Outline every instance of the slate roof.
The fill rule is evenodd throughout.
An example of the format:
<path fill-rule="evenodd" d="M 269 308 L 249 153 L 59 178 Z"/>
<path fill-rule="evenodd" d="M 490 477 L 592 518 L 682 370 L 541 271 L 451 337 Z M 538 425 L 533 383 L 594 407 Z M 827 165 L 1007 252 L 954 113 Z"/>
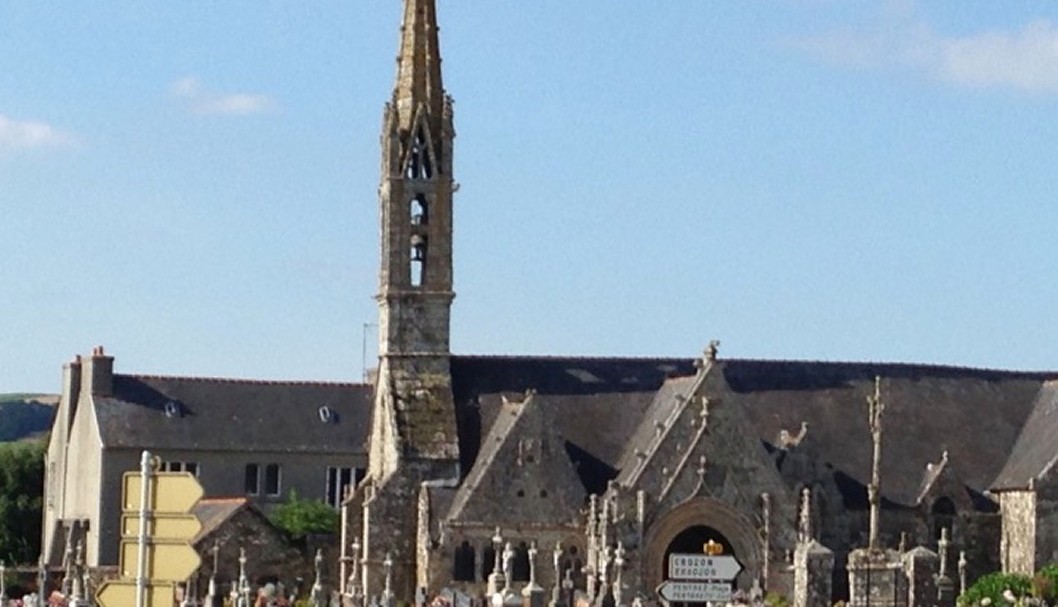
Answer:
<path fill-rule="evenodd" d="M 112 448 L 142 448 L 183 450 L 256 451 L 355 454 L 365 453 L 370 427 L 373 387 L 360 384 L 251 381 L 180 377 L 114 375 L 112 397 L 94 397 L 96 414 L 104 447 Z M 334 414 L 327 423 L 320 420 L 320 406 L 325 406 Z"/>
<path fill-rule="evenodd" d="M 502 404 L 500 412 L 484 442 L 477 461 L 455 494 L 448 518 L 469 522 L 508 524 L 564 522 L 576 524 L 578 510 L 587 496 L 568 453 L 554 416 L 562 407 L 548 406 L 549 396 L 531 395 L 519 401 L 507 401 Z M 497 503 L 505 505 L 497 509 Z"/>
<path fill-rule="evenodd" d="M 796 431 L 804 420 L 818 456 L 849 483 L 865 486 L 871 465 L 865 401 L 876 375 L 883 377 L 883 396 L 887 404 L 882 467 L 883 497 L 897 503 L 913 505 L 920 491 L 924 464 L 937 461 L 945 448 L 970 491 L 1023 484 L 1052 464 L 1056 451 L 1049 438 L 1058 434 L 1058 380 L 1058 373 L 1035 373 L 927 365 L 724 359 L 719 366 L 731 393 L 723 397 L 745 408 L 748 421 L 766 444 L 782 430 Z M 196 378 L 114 375 L 114 396 L 94 399 L 104 446 L 127 448 L 241 450 L 364 454 L 369 436 L 373 387 L 361 384 L 251 381 Z M 642 421 L 661 414 L 684 379 L 696 373 L 693 358 L 607 358 L 455 355 L 450 359 L 463 472 L 469 473 L 501 407 L 502 395 L 519 401 L 527 390 L 534 390 L 560 430 L 585 490 L 599 493 L 627 462 L 622 461 L 650 430 Z M 336 414 L 332 423 L 321 423 L 317 412 L 323 404 Z M 180 415 L 166 415 L 166 403 L 178 403 Z"/>
<path fill-rule="evenodd" d="M 1006 464 L 992 484 L 992 490 L 1026 489 L 1031 481 L 1038 480 L 1052 469 L 1058 459 L 1058 382 L 1052 381 L 1044 384 L 1037 397 L 1033 410 L 1020 435 Z"/>
<path fill-rule="evenodd" d="M 614 475 L 627 442 L 656 392 L 667 378 L 694 374 L 694 359 L 662 358 L 604 358 L 513 356 L 452 356 L 451 369 L 459 432 L 461 468 L 466 474 L 473 468 L 484 436 L 489 432 L 501 406 L 503 396 L 520 401 L 527 390 L 534 390 L 540 398 L 539 405 L 549 410 L 561 430 L 584 487 L 590 492 L 601 492 Z"/>
<path fill-rule="evenodd" d="M 208 537 L 243 507 L 251 507 L 248 498 L 242 497 L 233 497 L 231 498 L 202 498 L 192 509 L 192 513 L 197 517 L 201 524 L 201 529 L 192 541 L 192 544 L 196 544 Z"/>
<path fill-rule="evenodd" d="M 865 398 L 873 392 L 874 376 L 882 377 L 882 396 L 885 403 L 881 474 L 883 496 L 899 504 L 912 505 L 917 501 L 925 463 L 938 461 L 945 448 L 963 480 L 972 490 L 985 491 L 1004 465 L 1030 412 L 1043 381 L 1058 374 L 1016 372 L 923 365 L 897 364 L 729 360 L 721 364 L 731 393 L 728 397 L 741 404 L 763 440 L 771 440 L 781 429 L 796 430 L 804 420 L 809 423 L 808 434 L 820 458 L 849 480 L 865 486 L 870 479 L 871 447 Z"/>

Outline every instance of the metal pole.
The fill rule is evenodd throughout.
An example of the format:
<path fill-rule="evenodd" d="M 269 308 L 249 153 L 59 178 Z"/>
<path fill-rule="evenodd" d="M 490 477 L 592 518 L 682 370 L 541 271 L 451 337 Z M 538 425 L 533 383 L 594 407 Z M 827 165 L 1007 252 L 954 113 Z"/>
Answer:
<path fill-rule="evenodd" d="M 141 486 L 139 520 L 137 571 L 135 601 L 136 607 L 146 607 L 147 573 L 147 554 L 149 537 L 148 532 L 148 526 L 150 510 L 149 506 L 152 456 L 148 451 L 144 450 L 141 455 L 140 469 L 141 475 Z"/>

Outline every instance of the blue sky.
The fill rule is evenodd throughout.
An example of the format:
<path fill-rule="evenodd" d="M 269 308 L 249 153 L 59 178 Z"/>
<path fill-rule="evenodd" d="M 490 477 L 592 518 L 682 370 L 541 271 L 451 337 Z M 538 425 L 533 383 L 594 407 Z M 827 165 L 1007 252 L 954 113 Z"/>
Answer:
<path fill-rule="evenodd" d="M 1058 259 L 1058 8 L 1052 2 L 872 2 L 791 0 L 768 2 L 439 0 L 446 85 L 456 100 L 456 291 L 452 340 L 455 353 L 696 356 L 715 337 L 727 357 L 903 361 L 1022 369 L 1058 369 L 1055 266 Z M 376 318 L 378 139 L 382 107 L 392 87 L 400 14 L 398 1 L 52 1 L 0 3 L 0 391 L 57 391 L 62 363 L 101 344 L 115 356 L 118 372 L 282 379 L 357 380 L 365 325 Z"/>

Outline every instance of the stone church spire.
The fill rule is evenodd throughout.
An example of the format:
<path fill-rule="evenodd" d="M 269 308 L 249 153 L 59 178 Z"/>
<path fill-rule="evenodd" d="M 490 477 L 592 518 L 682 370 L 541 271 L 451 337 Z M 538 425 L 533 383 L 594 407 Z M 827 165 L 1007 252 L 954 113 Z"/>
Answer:
<path fill-rule="evenodd" d="M 452 280 L 452 144 L 454 137 L 451 100 L 443 90 L 435 0 L 405 0 L 397 75 L 392 100 L 386 105 L 382 137 L 382 173 L 379 191 L 382 241 L 379 295 L 379 369 L 371 444 L 370 472 L 378 482 L 390 477 L 402 463 L 425 462 L 434 473 L 455 475 L 458 450 L 449 364 L 450 307 L 454 296 Z"/>

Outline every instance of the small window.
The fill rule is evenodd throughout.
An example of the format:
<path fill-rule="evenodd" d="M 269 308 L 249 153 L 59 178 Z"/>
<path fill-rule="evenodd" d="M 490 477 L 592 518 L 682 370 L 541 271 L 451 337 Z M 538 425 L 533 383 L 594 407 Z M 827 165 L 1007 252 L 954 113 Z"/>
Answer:
<path fill-rule="evenodd" d="M 159 471 L 164 472 L 188 472 L 198 477 L 198 472 L 199 468 L 198 463 L 194 462 L 174 461 L 162 461 L 159 467 Z"/>
<path fill-rule="evenodd" d="M 427 242 L 426 237 L 419 235 L 412 235 L 411 242 L 410 258 L 411 264 L 410 269 L 411 273 L 410 280 L 413 287 L 423 286 L 426 276 Z"/>
<path fill-rule="evenodd" d="M 455 549 L 453 579 L 457 581 L 471 582 L 475 581 L 476 560 L 475 550 L 467 541 L 463 541 L 461 545 Z"/>
<path fill-rule="evenodd" d="M 516 582 L 524 582 L 529 581 L 530 575 L 530 561 L 528 553 L 528 547 L 526 542 L 520 542 L 515 549 L 514 560 L 512 564 L 512 580 Z"/>
<path fill-rule="evenodd" d="M 348 488 L 353 487 L 356 469 L 343 467 L 327 467 L 326 490 L 326 502 L 333 507 L 339 508 Z"/>
<path fill-rule="evenodd" d="M 245 465 L 245 492 L 250 495 L 260 495 L 260 474 L 259 465 L 255 463 Z"/>
<path fill-rule="evenodd" d="M 264 490 L 266 495 L 273 496 L 278 496 L 281 492 L 281 477 L 279 464 L 271 463 L 265 466 Z"/>
<path fill-rule="evenodd" d="M 490 573 L 492 573 L 496 566 L 497 553 L 494 547 L 490 544 L 483 549 L 482 559 L 480 568 L 481 576 L 483 580 L 487 579 Z"/>
<path fill-rule="evenodd" d="M 411 199 L 409 210 L 410 222 L 413 225 L 428 225 L 428 209 L 424 195 L 420 194 Z"/>

